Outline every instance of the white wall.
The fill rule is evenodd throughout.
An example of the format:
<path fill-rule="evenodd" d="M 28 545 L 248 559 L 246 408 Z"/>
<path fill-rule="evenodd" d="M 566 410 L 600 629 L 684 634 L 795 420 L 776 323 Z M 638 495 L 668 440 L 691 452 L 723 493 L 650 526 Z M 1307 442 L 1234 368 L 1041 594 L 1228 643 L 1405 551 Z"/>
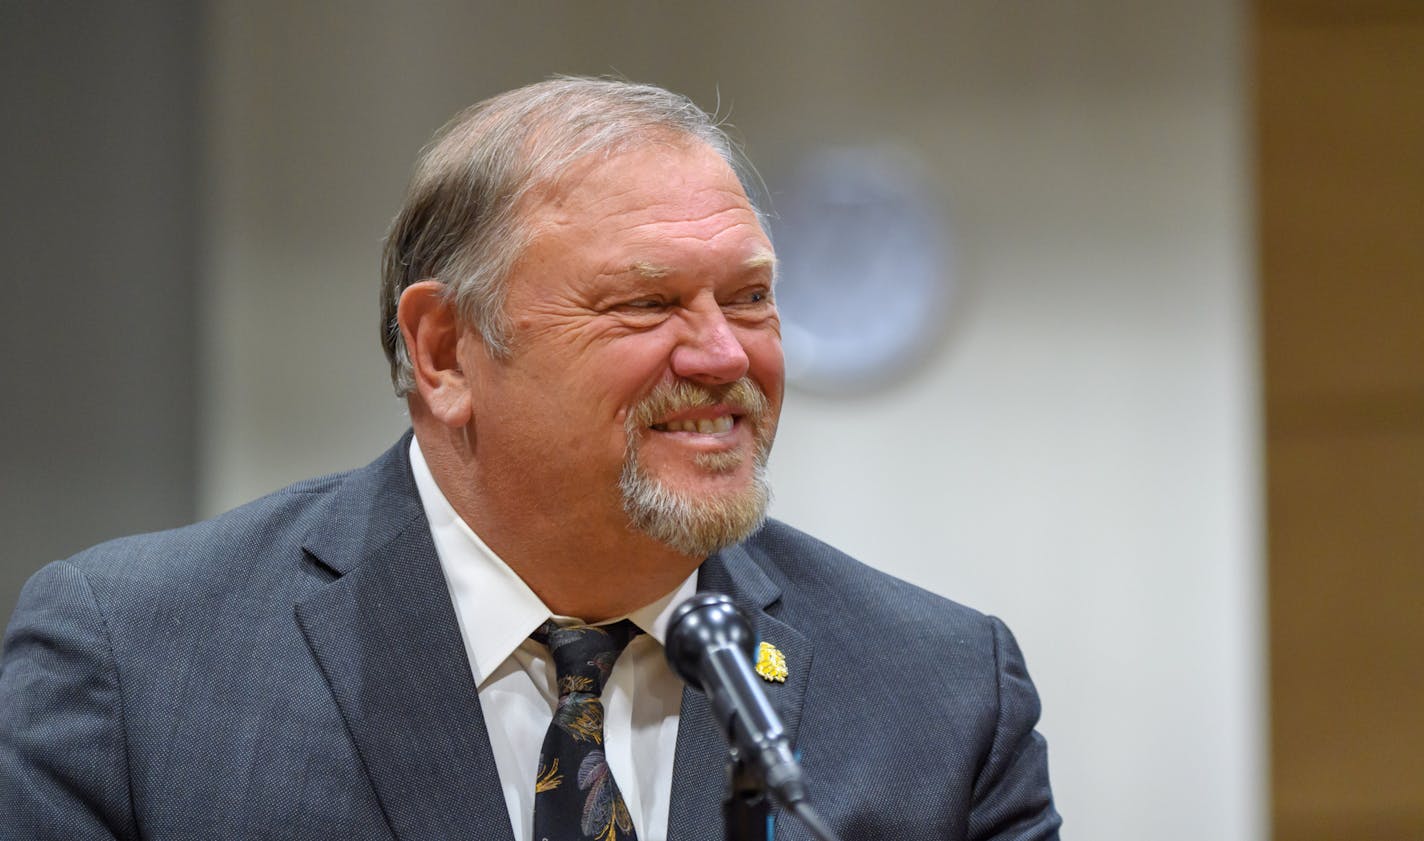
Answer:
<path fill-rule="evenodd" d="M 978 3 L 857 6 L 730 4 L 703 9 L 571 4 L 516 11 L 422 4 L 416 13 L 379 3 L 217 3 L 210 24 L 209 239 L 203 506 L 214 511 L 299 477 L 364 463 L 404 428 L 401 405 L 389 397 L 376 335 L 377 248 L 419 146 L 452 111 L 485 95 L 556 72 L 611 72 L 659 82 L 729 110 L 775 191 L 780 168 L 812 143 L 893 141 L 925 158 L 953 215 L 964 294 L 954 327 L 937 356 L 900 386 L 851 402 L 791 394 L 773 462 L 777 515 L 901 576 L 1005 618 L 1018 634 L 1043 697 L 1055 787 L 1070 838 L 1246 841 L 1265 838 L 1257 418 L 1242 19 L 1229 2 Z"/>

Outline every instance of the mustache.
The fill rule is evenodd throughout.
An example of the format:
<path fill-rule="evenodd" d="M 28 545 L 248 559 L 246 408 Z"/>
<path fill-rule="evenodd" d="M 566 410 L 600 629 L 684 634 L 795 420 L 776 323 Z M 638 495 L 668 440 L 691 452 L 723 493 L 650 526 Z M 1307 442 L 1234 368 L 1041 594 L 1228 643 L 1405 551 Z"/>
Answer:
<path fill-rule="evenodd" d="M 769 401 L 758 385 L 749 378 L 744 377 L 732 383 L 720 386 L 708 386 L 685 381 L 680 381 L 660 385 L 637 403 L 629 413 L 630 429 L 647 427 L 667 416 L 678 412 L 723 404 L 755 420 L 763 418 L 770 408 Z"/>

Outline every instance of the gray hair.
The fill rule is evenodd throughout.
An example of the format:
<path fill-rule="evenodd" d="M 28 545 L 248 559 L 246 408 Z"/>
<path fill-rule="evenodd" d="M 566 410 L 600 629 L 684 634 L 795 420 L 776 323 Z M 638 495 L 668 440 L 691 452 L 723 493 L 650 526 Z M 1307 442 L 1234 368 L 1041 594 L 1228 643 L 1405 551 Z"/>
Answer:
<path fill-rule="evenodd" d="M 509 355 L 511 326 L 504 308 L 509 273 L 532 237 L 523 220 L 521 201 L 533 191 L 553 184 L 576 160 L 593 153 L 609 156 L 644 143 L 674 140 L 704 143 L 724 158 L 737 174 L 753 203 L 755 173 L 715 119 L 686 97 L 655 86 L 607 79 L 559 77 L 495 96 L 460 112 L 435 135 L 418 160 L 403 208 L 393 222 L 384 244 L 381 298 L 382 339 L 396 393 L 401 397 L 414 390 L 413 370 L 396 317 L 400 296 L 409 285 L 429 278 L 441 281 L 460 315 L 479 332 L 488 352 L 497 358 Z"/>

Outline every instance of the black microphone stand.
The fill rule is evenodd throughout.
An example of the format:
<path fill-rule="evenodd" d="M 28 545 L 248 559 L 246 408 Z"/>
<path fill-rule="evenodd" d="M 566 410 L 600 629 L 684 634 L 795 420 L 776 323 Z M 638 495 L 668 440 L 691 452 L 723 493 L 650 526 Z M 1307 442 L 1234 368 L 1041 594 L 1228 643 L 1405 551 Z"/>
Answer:
<path fill-rule="evenodd" d="M 726 841 L 773 841 L 773 824 L 771 817 L 772 795 L 766 787 L 761 776 L 742 757 L 737 747 L 730 747 L 727 766 L 728 784 L 723 803 L 723 810 Z M 842 841 L 823 821 L 807 800 L 800 800 L 780 803 L 786 812 L 799 818 L 817 841 Z"/>
<path fill-rule="evenodd" d="M 727 785 L 723 802 L 723 812 L 726 841 L 772 841 L 772 826 L 770 816 L 770 801 L 762 781 L 742 758 L 738 749 L 732 746 L 729 751 L 727 763 Z"/>

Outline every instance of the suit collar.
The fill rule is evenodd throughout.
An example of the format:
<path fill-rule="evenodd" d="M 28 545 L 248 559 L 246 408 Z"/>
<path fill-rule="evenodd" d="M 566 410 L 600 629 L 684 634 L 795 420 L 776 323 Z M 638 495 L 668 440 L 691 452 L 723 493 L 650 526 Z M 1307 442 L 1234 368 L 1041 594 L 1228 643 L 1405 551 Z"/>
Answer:
<path fill-rule="evenodd" d="M 409 430 L 397 443 L 369 465 L 345 475 L 332 497 L 327 516 L 307 534 L 302 547 L 317 561 L 337 575 L 344 575 L 369 558 L 378 558 L 386 544 L 402 535 L 417 521 L 424 527 L 425 518 L 411 473 L 408 451 L 413 435 Z"/>
<path fill-rule="evenodd" d="M 513 841 L 507 812 L 475 686 L 447 590 L 408 468 L 408 436 L 370 466 L 348 475 L 334 494 L 327 520 L 310 534 L 304 548 L 321 564 L 339 577 L 296 606 L 297 620 L 341 711 L 392 831 L 402 841 L 461 837 L 489 841 Z"/>
<path fill-rule="evenodd" d="M 409 434 L 372 464 L 347 476 L 333 496 L 327 519 L 309 534 L 303 548 L 336 579 L 296 606 L 297 620 L 344 717 L 394 835 L 402 841 L 459 837 L 485 841 L 514 841 L 469 661 L 409 467 Z M 747 615 L 758 640 L 772 643 L 785 654 L 790 674 L 785 683 L 766 683 L 767 693 L 795 743 L 811 663 L 812 647 L 806 636 L 782 620 L 782 591 L 742 544 L 712 555 L 699 569 L 698 590 L 727 593 Z M 684 689 L 676 750 L 668 832 L 668 841 L 701 841 L 722 831 L 721 803 L 727 750 L 702 693 Z"/>

